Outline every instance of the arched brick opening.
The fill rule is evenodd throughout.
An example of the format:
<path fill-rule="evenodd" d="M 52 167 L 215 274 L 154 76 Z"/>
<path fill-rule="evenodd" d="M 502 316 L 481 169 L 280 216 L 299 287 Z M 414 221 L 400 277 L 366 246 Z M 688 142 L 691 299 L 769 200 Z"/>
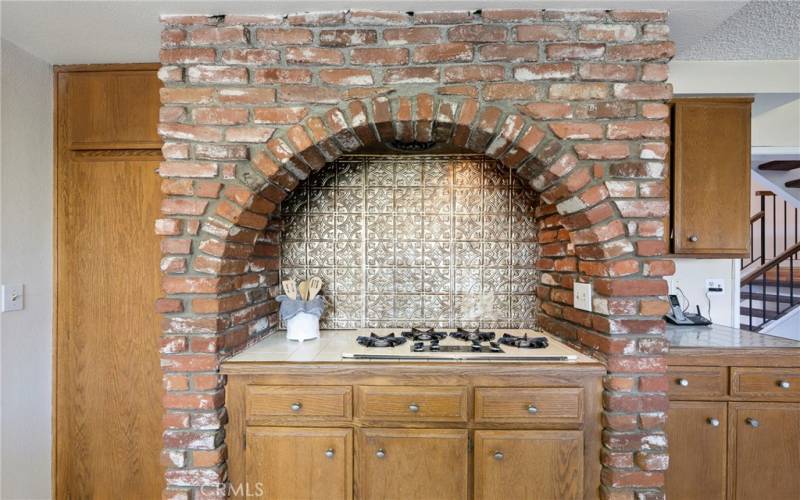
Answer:
<path fill-rule="evenodd" d="M 515 23 L 513 30 L 531 22 L 568 23 L 573 34 L 585 23 L 628 23 L 639 31 L 635 38 L 608 46 L 623 63 L 585 63 L 563 83 L 546 81 L 546 93 L 515 81 L 487 84 L 478 98 L 468 88 L 440 87 L 436 84 L 399 84 L 349 89 L 332 102 L 328 95 L 303 97 L 309 113 L 286 115 L 269 127 L 253 122 L 255 104 L 276 102 L 276 90 L 253 84 L 257 73 L 249 67 L 250 80 L 237 76 L 243 63 L 228 52 L 260 49 L 220 49 L 214 60 L 182 46 L 179 32 L 201 33 L 219 46 L 243 25 L 276 24 L 262 19 L 193 16 L 167 19 L 165 30 L 161 128 L 166 159 L 160 169 L 165 197 L 156 229 L 163 237 L 163 297 L 156 308 L 164 316 L 161 348 L 165 382 L 164 452 L 168 498 L 194 498 L 209 494 L 208 487 L 225 482 L 224 381 L 217 371 L 222 360 L 271 331 L 277 324 L 278 235 L 270 218 L 299 182 L 340 156 L 380 142 L 446 142 L 496 159 L 539 194 L 541 204 L 536 214 L 540 242 L 539 326 L 604 359 L 608 367 L 604 393 L 602 494 L 604 498 L 659 497 L 666 463 L 665 414 L 667 406 L 662 313 L 666 311 L 664 275 L 673 273 L 673 262 L 664 258 L 663 219 L 669 210 L 662 174 L 667 151 L 664 101 L 670 94 L 663 63 L 671 56 L 671 44 L 651 37 L 665 17 L 660 13 L 588 11 L 578 16 L 546 16 L 551 11 L 506 11 L 478 17 L 438 23 Z M 576 280 L 593 283 L 593 313 L 572 308 L 572 287 Z M 565 59 L 583 61 L 594 58 L 599 44 L 574 43 Z M 297 103 L 297 84 L 279 83 L 274 88 L 293 88 L 282 100 Z M 391 13 L 374 19 L 410 24 L 407 14 Z M 489 86 L 508 95 L 485 96 Z M 648 83 L 616 83 L 620 78 Z M 216 61 L 228 66 L 201 66 Z M 339 23 L 315 17 L 313 22 Z M 624 76 L 634 66 L 636 77 Z"/>

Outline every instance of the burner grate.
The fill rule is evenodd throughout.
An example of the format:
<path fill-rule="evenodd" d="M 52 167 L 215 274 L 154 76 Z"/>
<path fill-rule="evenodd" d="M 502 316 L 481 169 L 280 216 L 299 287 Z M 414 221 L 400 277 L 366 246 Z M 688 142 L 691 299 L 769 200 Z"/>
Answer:
<path fill-rule="evenodd" d="M 457 339 L 467 341 L 476 342 L 484 342 L 493 340 L 495 337 L 495 332 L 483 332 L 479 329 L 469 330 L 461 328 L 458 328 L 456 332 L 452 332 L 450 336 Z"/>
<path fill-rule="evenodd" d="M 427 328 L 422 328 L 412 327 L 410 331 L 406 331 L 402 332 L 402 336 L 413 341 L 438 341 L 447 337 L 447 333 L 435 330 L 433 327 Z"/>
<path fill-rule="evenodd" d="M 498 341 L 500 344 L 512 346 L 519 348 L 532 349 L 544 348 L 548 347 L 549 343 L 546 337 L 528 337 L 526 334 L 521 337 L 509 334 L 504 334 Z"/>
<path fill-rule="evenodd" d="M 380 336 L 371 332 L 369 337 L 365 336 L 360 336 L 356 339 L 359 344 L 368 347 L 394 347 L 402 344 L 406 342 L 406 338 L 401 336 L 400 337 L 396 336 L 392 333 L 384 336 Z"/>

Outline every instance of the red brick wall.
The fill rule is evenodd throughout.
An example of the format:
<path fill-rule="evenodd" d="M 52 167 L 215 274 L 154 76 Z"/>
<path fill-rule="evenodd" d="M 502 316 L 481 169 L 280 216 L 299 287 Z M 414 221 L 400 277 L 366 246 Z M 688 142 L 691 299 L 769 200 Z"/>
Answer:
<path fill-rule="evenodd" d="M 663 426 L 667 407 L 662 313 L 666 311 L 664 275 L 673 273 L 673 262 L 659 257 L 665 253 L 662 218 L 669 212 L 663 164 L 667 153 L 667 63 L 674 53 L 662 12 L 619 11 L 484 10 L 480 12 L 415 13 L 355 11 L 281 16 L 170 16 L 163 18 L 160 78 L 163 82 L 160 132 L 164 140 L 162 217 L 155 228 L 163 237 L 163 296 L 156 307 L 164 315 L 161 351 L 165 385 L 164 458 L 168 498 L 212 497 L 216 485 L 225 483 L 224 380 L 217 374 L 220 361 L 270 331 L 276 324 L 279 221 L 275 209 L 299 182 L 337 156 L 379 142 L 418 140 L 453 143 L 498 159 L 540 193 L 540 323 L 548 330 L 588 349 L 607 362 L 609 375 L 605 378 L 602 496 L 609 499 L 661 498 L 667 457 Z M 594 313 L 573 309 L 571 289 L 575 280 L 593 283 Z"/>

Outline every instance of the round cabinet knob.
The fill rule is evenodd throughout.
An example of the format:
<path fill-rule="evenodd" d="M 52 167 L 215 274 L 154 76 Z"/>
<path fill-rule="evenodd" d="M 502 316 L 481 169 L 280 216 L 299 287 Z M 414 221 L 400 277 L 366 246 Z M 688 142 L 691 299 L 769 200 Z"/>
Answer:
<path fill-rule="evenodd" d="M 778 386 L 783 389 L 789 389 L 791 386 L 790 382 L 785 380 L 782 380 L 778 382 Z"/>
<path fill-rule="evenodd" d="M 679 378 L 678 380 L 677 378 L 677 384 L 683 387 L 687 387 L 689 385 L 689 381 L 687 379 L 683 378 Z"/>
<path fill-rule="evenodd" d="M 748 418 L 745 419 L 745 423 L 748 425 L 749 425 L 754 428 L 760 427 L 759 426 L 760 424 L 758 420 L 753 418 L 748 417 Z"/>
<path fill-rule="evenodd" d="M 504 454 L 500 451 L 496 451 L 493 456 L 495 460 L 503 460 L 504 456 Z"/>
<path fill-rule="evenodd" d="M 527 408 L 528 413 L 530 414 L 534 414 L 538 413 L 538 410 L 534 404 L 529 404 Z"/>
<path fill-rule="evenodd" d="M 377 450 L 376 454 L 375 454 L 377 458 L 381 459 L 385 458 L 386 454 L 384 448 L 383 450 L 382 448 Z"/>
<path fill-rule="evenodd" d="M 334 450 L 329 448 L 325 452 L 325 456 L 330 459 L 331 458 L 333 458 L 335 454 Z"/>
<path fill-rule="evenodd" d="M 688 239 L 691 242 L 695 242 L 699 241 L 699 236 L 695 235 L 690 235 Z"/>
<path fill-rule="evenodd" d="M 719 419 L 711 417 L 707 419 L 708 424 L 712 426 L 713 427 L 719 427 L 720 423 Z"/>
<path fill-rule="evenodd" d="M 415 403 L 411 403 L 408 407 L 409 411 L 413 413 L 417 413 L 418 412 L 420 408 L 418 407 L 420 406 Z"/>
<path fill-rule="evenodd" d="M 293 412 L 297 412 L 301 410 L 302 406 L 303 405 L 299 402 L 294 402 L 296 403 L 292 403 L 290 407 Z"/>

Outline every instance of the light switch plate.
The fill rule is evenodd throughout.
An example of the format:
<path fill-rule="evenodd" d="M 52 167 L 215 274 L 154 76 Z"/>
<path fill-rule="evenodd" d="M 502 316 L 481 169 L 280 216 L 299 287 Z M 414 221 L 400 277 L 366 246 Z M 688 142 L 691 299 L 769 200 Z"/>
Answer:
<path fill-rule="evenodd" d="M 22 310 L 24 306 L 24 286 L 20 284 L 18 285 L 2 285 L 2 299 L 3 297 L 2 311 L 6 312 Z"/>
<path fill-rule="evenodd" d="M 724 279 L 705 279 L 705 288 L 707 293 L 711 294 L 720 293 L 724 293 Z"/>
<path fill-rule="evenodd" d="M 573 290 L 574 308 L 592 312 L 592 287 L 590 283 L 585 283 L 575 282 Z"/>

